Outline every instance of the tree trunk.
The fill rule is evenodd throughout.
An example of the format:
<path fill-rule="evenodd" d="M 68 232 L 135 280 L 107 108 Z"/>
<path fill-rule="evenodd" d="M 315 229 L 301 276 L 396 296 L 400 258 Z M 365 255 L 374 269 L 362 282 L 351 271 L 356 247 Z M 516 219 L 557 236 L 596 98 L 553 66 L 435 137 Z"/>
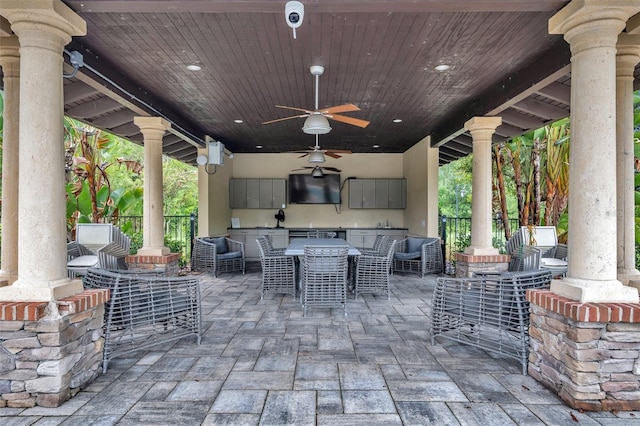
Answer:
<path fill-rule="evenodd" d="M 500 208 L 502 225 L 504 230 L 505 238 L 507 241 L 511 236 L 511 232 L 509 224 L 505 186 L 503 168 L 505 160 L 502 154 L 503 147 L 496 145 L 494 147 L 494 157 L 496 168 L 496 175 L 498 199 Z"/>

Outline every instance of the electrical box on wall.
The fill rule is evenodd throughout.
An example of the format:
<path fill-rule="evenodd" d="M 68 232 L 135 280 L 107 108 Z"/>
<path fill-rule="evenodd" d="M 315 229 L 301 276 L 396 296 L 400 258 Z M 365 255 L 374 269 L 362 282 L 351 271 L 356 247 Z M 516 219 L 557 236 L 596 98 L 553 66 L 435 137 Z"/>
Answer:
<path fill-rule="evenodd" d="M 225 148 L 223 142 L 212 141 L 208 141 L 208 164 L 215 165 L 224 165 L 224 150 Z"/>

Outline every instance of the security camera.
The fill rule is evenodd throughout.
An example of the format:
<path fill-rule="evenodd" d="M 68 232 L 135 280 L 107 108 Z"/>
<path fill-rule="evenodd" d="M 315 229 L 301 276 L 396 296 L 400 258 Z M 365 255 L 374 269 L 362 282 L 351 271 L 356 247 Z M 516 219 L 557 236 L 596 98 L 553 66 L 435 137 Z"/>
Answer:
<path fill-rule="evenodd" d="M 286 21 L 289 27 L 293 29 L 294 38 L 296 38 L 296 28 L 300 27 L 303 21 L 304 13 L 304 6 L 301 2 L 297 1 L 288 1 L 285 6 L 285 15 Z"/>

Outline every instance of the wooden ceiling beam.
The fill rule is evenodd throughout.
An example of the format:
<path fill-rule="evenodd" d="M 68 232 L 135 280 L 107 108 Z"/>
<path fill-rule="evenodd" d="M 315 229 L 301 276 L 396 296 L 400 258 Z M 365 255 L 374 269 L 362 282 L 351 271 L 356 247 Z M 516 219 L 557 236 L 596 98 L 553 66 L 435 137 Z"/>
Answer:
<path fill-rule="evenodd" d="M 114 134 L 118 135 L 124 138 L 128 138 L 139 133 L 140 133 L 140 128 L 132 122 L 112 128 L 111 130 Z"/>
<path fill-rule="evenodd" d="M 545 119 L 545 121 L 551 120 L 555 120 L 566 117 L 570 114 L 568 111 L 562 108 L 535 100 L 531 99 L 526 99 L 514 105 L 513 108 Z"/>
<path fill-rule="evenodd" d="M 70 83 L 64 85 L 64 100 L 65 104 L 74 103 L 95 95 L 99 93 L 97 90 L 81 82 L 77 81 L 76 82 Z"/>
<path fill-rule="evenodd" d="M 512 109 L 504 111 L 501 115 L 503 123 L 507 123 L 520 128 L 525 129 L 536 129 L 545 126 L 545 121 L 539 119 L 522 113 Z"/>
<path fill-rule="evenodd" d="M 158 116 L 161 111 L 163 118 L 173 123 L 170 132 L 179 135 L 194 145 L 204 144 L 203 138 L 208 132 L 190 120 L 178 113 L 174 109 L 154 95 L 152 91 L 138 84 L 127 77 L 128 73 L 121 69 L 103 56 L 97 55 L 83 44 L 80 39 L 75 38 L 66 46 L 69 51 L 79 51 L 83 56 L 85 64 L 76 77 L 96 88 L 101 92 L 142 116 Z M 119 2 L 123 4 L 132 2 Z"/>
<path fill-rule="evenodd" d="M 463 12 L 546 12 L 558 11 L 567 4 L 569 0 L 469 0 L 463 1 L 441 0 L 398 0 L 391 2 L 387 0 L 325 0 L 306 4 L 306 13 L 312 12 L 331 13 L 360 12 L 374 13 Z M 107 0 L 67 0 L 65 3 L 78 13 L 174 13 L 178 11 L 182 13 L 236 13 L 243 12 L 284 13 L 284 3 L 271 0 L 253 0 L 239 1 L 217 0 L 145 0 L 129 1 Z"/>
<path fill-rule="evenodd" d="M 440 149 L 445 148 L 459 152 L 465 155 L 471 153 L 472 149 L 472 148 L 466 145 L 461 144 L 454 141 L 449 141 L 444 145 L 439 148 Z"/>
<path fill-rule="evenodd" d="M 522 135 L 525 131 L 521 128 L 507 123 L 504 123 L 496 128 L 496 133 L 505 137 L 509 138 Z"/>
<path fill-rule="evenodd" d="M 75 106 L 65 111 L 66 114 L 72 117 L 85 120 L 122 108 L 121 104 L 110 98 L 105 96 L 105 97 Z"/>
<path fill-rule="evenodd" d="M 571 87 L 557 82 L 554 82 L 550 84 L 537 90 L 537 93 L 545 97 L 570 106 Z"/>
<path fill-rule="evenodd" d="M 128 123 L 132 123 L 134 118 L 136 115 L 134 112 L 126 108 L 122 109 L 98 118 L 89 121 L 94 125 L 94 126 L 107 129 L 111 129 L 122 125 Z"/>
<path fill-rule="evenodd" d="M 571 53 L 568 45 L 564 40 L 560 40 L 537 57 L 529 64 L 495 84 L 489 89 L 447 116 L 442 125 L 431 132 L 433 147 L 438 146 L 458 135 L 464 127 L 464 123 L 474 116 L 501 116 L 512 105 L 523 100 L 540 88 L 549 84 L 569 72 Z M 512 122 L 510 124 L 525 128 L 532 128 Z"/>

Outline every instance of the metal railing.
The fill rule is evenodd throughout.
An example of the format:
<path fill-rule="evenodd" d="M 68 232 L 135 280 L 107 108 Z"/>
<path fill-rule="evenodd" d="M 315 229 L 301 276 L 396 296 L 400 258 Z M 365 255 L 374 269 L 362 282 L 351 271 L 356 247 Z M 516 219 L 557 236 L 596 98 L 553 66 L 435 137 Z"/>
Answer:
<path fill-rule="evenodd" d="M 165 240 L 172 242 L 176 245 L 179 243 L 183 261 L 188 263 L 191 255 L 192 243 L 194 238 L 197 233 L 197 216 L 193 213 L 188 216 L 164 216 L 164 230 Z M 143 216 L 121 216 L 116 219 L 109 218 L 108 221 L 119 227 L 125 233 L 132 238 L 132 243 L 142 246 L 143 220 Z"/>
<path fill-rule="evenodd" d="M 454 218 L 442 216 L 439 222 L 439 233 L 443 241 L 444 259 L 451 262 L 454 253 L 462 251 L 470 245 L 471 235 L 471 218 Z M 504 230 L 501 219 L 494 219 L 492 228 L 493 232 L 493 246 L 499 249 L 502 254 L 504 252 L 506 240 Z M 508 219 L 512 232 L 520 227 L 518 219 Z"/>

